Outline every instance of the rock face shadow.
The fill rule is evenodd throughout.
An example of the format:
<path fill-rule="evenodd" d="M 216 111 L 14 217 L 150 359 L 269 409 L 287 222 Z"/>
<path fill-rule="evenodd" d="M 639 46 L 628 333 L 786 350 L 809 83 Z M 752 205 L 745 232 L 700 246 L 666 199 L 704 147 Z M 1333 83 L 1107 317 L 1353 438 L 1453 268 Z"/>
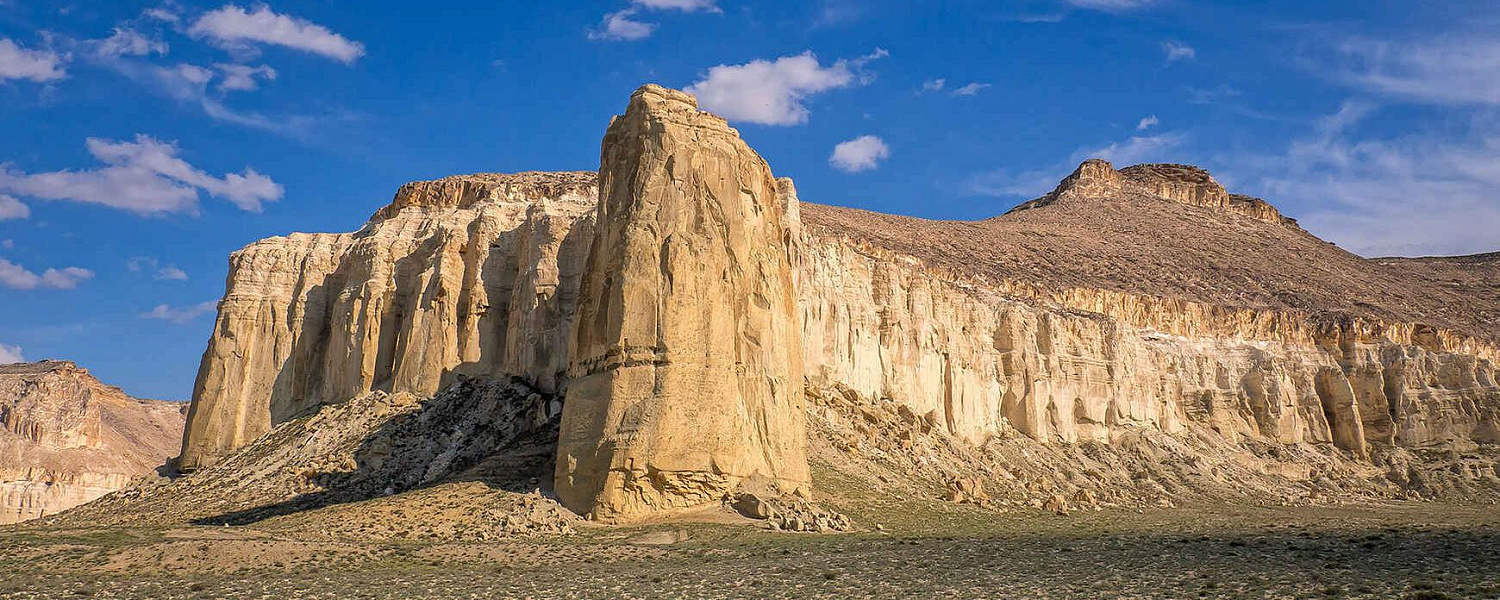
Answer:
<path fill-rule="evenodd" d="M 461 376 L 429 399 L 418 399 L 408 394 L 372 393 L 344 404 L 327 406 L 316 415 L 287 423 L 212 471 L 232 469 L 243 485 L 241 497 L 256 506 L 192 519 L 193 525 L 240 526 L 295 513 L 383 497 L 445 483 L 476 481 L 494 489 L 522 493 L 538 490 L 549 495 L 562 405 L 560 398 L 538 392 L 517 377 L 506 381 Z M 364 433 L 357 422 L 340 427 L 341 418 L 370 410 L 378 425 Z M 329 452 L 308 452 L 300 449 L 327 444 L 326 436 L 352 435 Z M 237 466 L 244 460 L 247 465 L 269 465 L 258 475 Z M 288 499 L 267 503 L 276 496 Z"/>

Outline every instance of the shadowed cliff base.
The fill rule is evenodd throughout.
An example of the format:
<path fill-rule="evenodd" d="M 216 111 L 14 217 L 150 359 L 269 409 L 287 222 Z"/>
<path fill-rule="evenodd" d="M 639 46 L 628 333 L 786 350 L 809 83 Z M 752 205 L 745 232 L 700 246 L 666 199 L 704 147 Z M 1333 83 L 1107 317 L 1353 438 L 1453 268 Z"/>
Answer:
<path fill-rule="evenodd" d="M 114 495 L 46 523 L 48 527 L 68 523 L 132 525 L 175 524 L 238 526 L 268 522 L 270 528 L 316 528 L 323 532 L 350 530 L 366 536 L 417 535 L 468 527 L 467 536 L 494 536 L 566 530 L 577 518 L 541 495 L 549 494 L 561 404 L 553 395 L 539 393 L 521 381 L 454 377 L 455 381 L 430 398 L 373 392 L 344 403 L 325 406 L 287 421 L 225 461 L 174 480 L 163 479 Z M 389 515 L 415 509 L 426 521 Z"/>

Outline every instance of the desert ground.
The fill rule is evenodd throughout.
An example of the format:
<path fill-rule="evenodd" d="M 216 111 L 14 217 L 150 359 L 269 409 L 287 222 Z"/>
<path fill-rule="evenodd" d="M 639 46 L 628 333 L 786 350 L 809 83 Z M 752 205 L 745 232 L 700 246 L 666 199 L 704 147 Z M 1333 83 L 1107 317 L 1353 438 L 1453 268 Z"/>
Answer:
<path fill-rule="evenodd" d="M 1161 598 L 1500 598 L 1500 508 L 1411 501 L 1292 507 L 1196 505 L 1170 509 L 1105 509 L 1060 515 L 1029 509 L 1005 511 L 910 498 L 863 512 L 848 506 L 861 530 L 835 534 L 772 532 L 725 514 L 697 515 L 698 522 L 667 522 L 631 527 L 578 526 L 572 534 L 458 543 L 436 539 L 361 540 L 313 531 L 282 531 L 265 524 L 154 529 L 10 529 L 0 533 L 0 598 L 31 599 L 80 598 L 161 599 L 252 598 L 362 599 L 393 598 Z"/>

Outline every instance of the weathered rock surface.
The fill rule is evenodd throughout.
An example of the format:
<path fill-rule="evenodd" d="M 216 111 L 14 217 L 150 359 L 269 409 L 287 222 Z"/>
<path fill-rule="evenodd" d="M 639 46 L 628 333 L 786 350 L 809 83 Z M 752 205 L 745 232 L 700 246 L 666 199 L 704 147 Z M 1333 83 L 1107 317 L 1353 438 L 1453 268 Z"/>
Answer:
<path fill-rule="evenodd" d="M 232 255 L 226 294 L 200 368 L 179 465 L 186 471 L 206 466 L 271 430 L 272 426 L 328 402 L 341 402 L 373 390 L 431 395 L 455 375 L 521 375 L 542 391 L 554 391 L 566 369 L 579 277 L 587 253 L 597 192 L 593 173 L 524 173 L 513 175 L 475 175 L 409 184 L 360 231 L 352 234 L 299 234 L 260 241 Z"/>
<path fill-rule="evenodd" d="M 104 385 L 83 369 L 63 360 L 0 365 L 0 495 L 0 524 L 12 523 L 60 512 L 126 486 L 134 479 L 151 473 L 175 454 L 181 435 L 185 403 L 133 399 L 117 388 Z"/>
<path fill-rule="evenodd" d="M 1500 258 L 1363 259 L 1317 239 L 1265 202 L 1229 193 L 1203 170 L 1180 165 L 1142 165 L 1117 171 L 1105 161 L 1086 161 L 1053 192 L 998 217 L 976 222 L 932 221 L 800 203 L 790 180 L 773 180 L 768 166 L 721 120 L 697 111 L 690 96 L 650 86 L 639 91 L 605 138 L 600 175 L 581 173 L 464 176 L 408 185 L 357 234 L 292 236 L 261 241 L 233 255 L 227 294 L 201 370 L 180 464 L 187 468 L 208 466 L 300 414 L 376 391 L 429 396 L 459 375 L 521 380 L 540 392 L 566 395 L 556 474 L 559 497 L 572 509 L 611 520 L 732 499 L 740 479 L 761 475 L 793 490 L 809 481 L 804 454 L 808 445 L 914 452 L 931 436 L 946 450 L 910 469 L 929 469 L 938 488 L 959 477 L 1001 499 L 1006 485 L 1051 469 L 1054 481 L 1029 493 L 1039 506 L 1059 494 L 1067 506 L 1147 500 L 1166 504 L 1197 489 L 1248 490 L 1269 498 L 1295 496 L 1278 485 L 1389 495 L 1484 489 L 1497 475 L 1478 458 L 1453 463 L 1464 476 L 1441 483 L 1422 467 L 1436 451 L 1466 452 L 1500 442 L 1500 388 L 1496 382 Z M 846 398 L 853 422 L 827 418 L 816 435 L 868 434 L 869 440 L 804 440 L 804 395 Z M 987 472 L 941 465 L 983 454 Z"/>
<path fill-rule="evenodd" d="M 1048 205 L 1065 195 L 1083 198 L 1101 199 L 1127 194 L 1137 194 L 1190 206 L 1239 214 L 1269 223 L 1296 227 L 1296 221 L 1283 215 L 1273 206 L 1261 199 L 1243 195 L 1230 193 L 1205 170 L 1191 165 L 1171 164 L 1140 164 L 1116 171 L 1109 162 L 1098 159 L 1086 160 L 1072 175 L 1063 180 L 1057 189 L 1041 198 L 1018 205 L 1012 211 L 1026 210 Z"/>
<path fill-rule="evenodd" d="M 147 481 L 45 522 L 56 524 L 96 523 L 128 526 L 160 522 L 208 525 L 245 525 L 255 523 L 277 530 L 385 538 L 426 537 L 438 532 L 462 538 L 566 531 L 577 518 L 555 519 L 556 512 L 572 514 L 551 501 L 541 503 L 522 497 L 540 488 L 548 490 L 562 406 L 552 397 L 519 380 L 462 377 L 426 399 L 407 392 L 369 392 L 286 421 L 225 459 L 176 479 Z"/>
<path fill-rule="evenodd" d="M 601 519 L 622 519 L 665 509 L 713 503 L 751 475 L 769 478 L 790 489 L 808 486 L 799 333 L 792 276 L 792 238 L 783 200 L 768 165 L 720 118 L 697 110 L 695 99 L 683 93 L 648 85 L 635 93 L 624 116 L 615 119 L 604 139 L 600 181 L 601 198 L 591 258 L 584 277 L 559 450 L 557 491 L 566 506 Z"/>

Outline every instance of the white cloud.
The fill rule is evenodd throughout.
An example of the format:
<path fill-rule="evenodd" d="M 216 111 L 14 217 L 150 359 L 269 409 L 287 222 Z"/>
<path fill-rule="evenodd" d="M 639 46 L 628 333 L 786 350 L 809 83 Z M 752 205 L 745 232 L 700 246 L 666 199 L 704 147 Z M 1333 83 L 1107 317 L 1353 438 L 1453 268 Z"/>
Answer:
<path fill-rule="evenodd" d="M 1196 50 L 1192 47 L 1180 42 L 1170 40 L 1161 43 L 1161 47 L 1165 55 L 1168 62 L 1174 62 L 1184 60 L 1191 60 L 1196 58 Z"/>
<path fill-rule="evenodd" d="M 269 66 L 262 65 L 253 67 L 247 65 L 218 63 L 213 66 L 220 71 L 221 78 L 217 88 L 221 91 L 250 91 L 258 88 L 257 77 L 268 80 L 274 80 L 277 76 L 277 72 Z"/>
<path fill-rule="evenodd" d="M 185 271 L 173 265 L 168 265 L 157 270 L 153 277 L 158 280 L 179 281 L 187 281 L 189 278 Z"/>
<path fill-rule="evenodd" d="M 1119 167 L 1148 162 L 1163 162 L 1169 159 L 1168 151 L 1175 149 L 1186 140 L 1186 135 L 1175 132 L 1165 132 L 1154 136 L 1133 136 L 1122 142 L 1115 142 L 1103 147 L 1077 152 L 1072 157 L 1072 162 L 1078 162 L 1088 158 L 1104 158 Z"/>
<path fill-rule="evenodd" d="M 693 12 L 701 10 L 712 12 L 721 12 L 714 0 L 631 0 L 635 5 L 654 10 L 678 10 L 686 12 Z"/>
<path fill-rule="evenodd" d="M 132 258 L 126 262 L 127 269 L 133 272 L 152 272 L 152 278 L 158 280 L 184 281 L 190 279 L 184 270 L 170 264 L 161 267 L 158 260 L 152 257 L 143 256 Z"/>
<path fill-rule="evenodd" d="M 296 137 L 302 134 L 308 119 L 304 117 L 282 117 L 274 118 L 255 113 L 238 111 L 228 107 L 217 97 L 209 92 L 209 85 L 215 77 L 215 72 L 207 68 L 186 63 L 173 66 L 162 66 L 146 62 L 102 55 L 94 55 L 99 63 L 163 95 L 182 102 L 197 105 L 212 119 Z M 232 86 L 224 89 L 236 89 Z"/>
<path fill-rule="evenodd" d="M 1417 42 L 1396 42 L 1355 39 L 1345 41 L 1338 48 L 1341 63 L 1334 68 L 1338 78 L 1357 87 L 1380 94 L 1415 102 L 1448 105 L 1500 105 L 1500 41 L 1480 38 L 1442 38 L 1437 40 Z"/>
<path fill-rule="evenodd" d="M 75 289 L 79 283 L 95 276 L 92 271 L 76 267 L 68 267 L 60 270 L 50 268 L 38 274 L 5 259 L 0 259 L 0 285 L 10 288 L 23 290 L 42 289 Z"/>
<path fill-rule="evenodd" d="M 1218 104 L 1241 95 L 1239 90 L 1226 84 L 1221 84 L 1213 88 L 1208 89 L 1198 88 L 1188 88 L 1187 93 L 1187 101 L 1192 104 Z"/>
<path fill-rule="evenodd" d="M 1160 120 L 1154 115 L 1150 115 L 1141 119 L 1136 126 L 1136 131 L 1143 131 L 1160 124 Z"/>
<path fill-rule="evenodd" d="M 10 239 L 6 239 L 4 240 L 0 240 L 0 248 L 8 249 L 14 249 L 15 245 L 14 240 Z"/>
<path fill-rule="evenodd" d="M 606 14 L 599 30 L 590 32 L 588 38 L 596 40 L 615 40 L 632 41 L 644 39 L 650 36 L 656 28 L 655 24 L 638 21 L 631 19 L 638 11 L 634 8 L 629 8 L 617 12 Z"/>
<path fill-rule="evenodd" d="M 283 187 L 249 167 L 241 173 L 228 173 L 221 177 L 214 177 L 194 167 L 177 156 L 177 146 L 139 134 L 133 143 L 92 138 L 87 139 L 88 152 L 107 166 L 92 170 L 74 171 L 70 170 L 29 174 L 0 165 L 0 190 L 21 196 L 47 200 L 63 200 L 104 205 L 143 215 L 182 213 L 197 214 L 200 189 L 214 197 L 224 198 L 245 211 L 260 211 L 263 202 L 279 200 L 284 194 Z"/>
<path fill-rule="evenodd" d="M 227 49 L 239 51 L 250 50 L 256 43 L 276 45 L 319 55 L 348 64 L 353 62 L 364 54 L 364 46 L 358 42 L 352 41 L 322 26 L 303 19 L 273 12 L 267 5 L 258 5 L 250 12 L 232 3 L 203 15 L 188 28 L 187 33 L 194 38 L 206 38 Z"/>
<path fill-rule="evenodd" d="M 22 348 L 18 346 L 8 345 L 0 343 L 0 364 L 6 364 L 28 362 L 22 352 Z"/>
<path fill-rule="evenodd" d="M 116 27 L 109 38 L 94 41 L 94 52 L 103 57 L 138 56 L 145 56 L 153 53 L 165 55 L 169 50 L 167 44 L 163 41 L 151 39 L 132 29 Z"/>
<path fill-rule="evenodd" d="M 986 88 L 992 87 L 992 85 L 987 83 L 982 83 L 972 82 L 968 84 L 952 91 L 953 96 L 975 96 L 982 90 Z"/>
<path fill-rule="evenodd" d="M 866 16 L 869 7 L 865 6 L 860 0 L 821 0 L 821 4 L 818 8 L 816 17 L 813 24 L 816 27 L 830 27 L 848 24 L 856 21 Z"/>
<path fill-rule="evenodd" d="M 1393 137 L 1360 135 L 1355 127 L 1377 107 L 1359 102 L 1348 102 L 1337 112 L 1320 120 L 1312 133 L 1292 141 L 1282 154 L 1229 157 L 1223 177 L 1281 206 L 1297 206 L 1299 220 L 1306 228 L 1352 251 L 1366 256 L 1458 254 L 1500 250 L 1500 202 L 1496 202 L 1496 190 L 1500 188 L 1500 124 L 1482 121 L 1470 131 L 1460 135 L 1425 132 Z"/>
<path fill-rule="evenodd" d="M 160 7 L 158 8 L 153 8 L 143 11 L 142 16 L 166 23 L 178 23 L 181 19 L 175 11 L 167 7 Z"/>
<path fill-rule="evenodd" d="M 66 78 L 65 64 L 67 58 L 50 50 L 31 50 L 21 47 L 9 38 L 0 38 L 0 81 L 11 79 L 23 79 L 38 82 L 48 82 Z"/>
<path fill-rule="evenodd" d="M 704 79 L 689 86 L 686 91 L 695 95 L 703 108 L 731 120 L 768 125 L 796 125 L 808 121 L 809 111 L 804 103 L 809 96 L 830 90 L 868 82 L 873 78 L 863 71 L 863 66 L 870 61 L 888 56 L 888 52 L 877 48 L 872 54 L 852 60 L 841 59 L 825 68 L 811 51 L 779 58 L 774 61 L 757 60 L 741 65 L 721 65 L 711 68 Z"/>
<path fill-rule="evenodd" d="M 942 78 L 927 81 L 922 84 L 922 91 L 942 91 L 946 85 L 946 79 Z"/>
<path fill-rule="evenodd" d="M 15 198 L 4 194 L 0 194 L 0 221 L 19 219 L 27 219 L 30 215 L 30 210 L 28 206 Z"/>
<path fill-rule="evenodd" d="M 830 165 L 839 170 L 849 173 L 854 173 L 876 169 L 880 161 L 889 157 L 890 152 L 889 148 L 879 136 L 865 135 L 838 144 L 829 158 Z"/>
<path fill-rule="evenodd" d="M 638 20 L 634 18 L 643 10 L 657 11 L 674 10 L 685 12 L 701 12 L 722 13 L 714 0 L 631 0 L 631 5 L 621 10 L 605 14 L 598 29 L 589 31 L 588 38 L 592 40 L 634 41 L 650 37 L 657 28 L 657 24 Z"/>
<path fill-rule="evenodd" d="M 1063 0 L 1068 4 L 1080 8 L 1116 13 L 1126 12 L 1144 8 L 1155 4 L 1155 0 Z"/>
<path fill-rule="evenodd" d="M 140 318 L 163 320 L 178 324 L 184 324 L 216 310 L 217 301 L 210 300 L 196 304 L 178 307 L 174 307 L 167 304 L 159 304 L 151 310 L 140 314 Z"/>

